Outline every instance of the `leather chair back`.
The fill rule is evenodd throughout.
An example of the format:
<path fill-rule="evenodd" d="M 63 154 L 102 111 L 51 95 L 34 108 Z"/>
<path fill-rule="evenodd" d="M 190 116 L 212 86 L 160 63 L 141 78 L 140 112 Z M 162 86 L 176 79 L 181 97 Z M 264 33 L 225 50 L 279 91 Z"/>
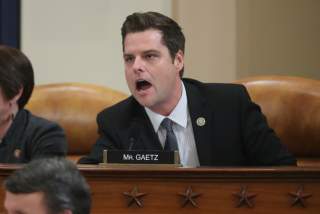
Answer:
<path fill-rule="evenodd" d="M 266 115 L 269 125 L 273 128 L 280 138 L 282 142 L 288 146 L 289 151 L 293 153 L 298 158 L 298 165 L 308 165 L 308 160 L 320 161 L 320 81 L 316 80 L 299 77 L 279 76 L 259 76 L 240 80 L 236 82 L 245 85 L 253 101 L 261 106 L 262 112 Z"/>
<path fill-rule="evenodd" d="M 86 155 L 90 152 L 92 146 L 98 137 L 96 119 L 97 113 L 106 108 L 122 100 L 128 95 L 106 87 L 91 84 L 77 83 L 58 83 L 56 84 L 48 84 L 36 86 L 30 99 L 26 107 L 28 109 L 34 114 L 55 122 L 61 125 L 66 134 L 68 143 L 68 158 L 72 160 L 77 161 L 81 156 Z"/>

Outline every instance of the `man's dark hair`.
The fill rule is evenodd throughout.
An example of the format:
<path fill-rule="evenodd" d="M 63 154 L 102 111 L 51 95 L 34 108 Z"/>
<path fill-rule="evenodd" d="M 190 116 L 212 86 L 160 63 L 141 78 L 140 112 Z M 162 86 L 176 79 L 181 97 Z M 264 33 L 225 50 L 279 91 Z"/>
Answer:
<path fill-rule="evenodd" d="M 89 187 L 84 178 L 79 171 L 74 163 L 63 158 L 45 158 L 43 159 L 36 159 L 28 164 L 23 168 L 14 172 L 14 173 L 5 180 L 4 185 L 6 190 L 14 194 L 24 193 L 23 194 L 38 192 L 44 193 L 44 200 L 49 213 L 52 214 L 58 214 L 65 210 L 71 210 L 73 214 L 89 214 L 91 206 L 91 196 Z"/>
<path fill-rule="evenodd" d="M 29 99 L 32 93 L 34 86 L 34 74 L 31 62 L 29 60 L 22 52 L 17 49 L 8 46 L 0 45 L 0 87 L 3 93 L 4 97 L 8 100 L 12 99 L 14 97 L 18 94 L 20 89 L 23 89 L 23 92 L 18 102 L 19 109 L 21 109 L 25 106 Z"/>
<path fill-rule="evenodd" d="M 178 51 L 181 50 L 184 54 L 185 46 L 185 38 L 180 26 L 172 19 L 162 14 L 155 12 L 148 12 L 144 13 L 134 13 L 128 16 L 123 24 L 121 30 L 122 36 L 122 40 L 123 52 L 124 50 L 124 41 L 127 34 L 130 33 L 140 32 L 151 29 L 159 30 L 162 34 L 162 39 L 163 43 L 169 50 L 172 59 L 173 61 Z M 183 77 L 183 68 L 180 72 L 180 76 Z"/>

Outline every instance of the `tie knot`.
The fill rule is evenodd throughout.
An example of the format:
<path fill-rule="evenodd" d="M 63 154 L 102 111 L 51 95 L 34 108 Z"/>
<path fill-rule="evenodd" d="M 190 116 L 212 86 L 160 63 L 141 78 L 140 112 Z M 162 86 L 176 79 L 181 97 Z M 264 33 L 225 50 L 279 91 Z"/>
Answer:
<path fill-rule="evenodd" d="M 162 122 L 161 121 L 161 126 L 167 130 L 168 131 L 172 131 L 172 127 L 173 121 L 172 120 L 168 118 L 164 118 Z"/>

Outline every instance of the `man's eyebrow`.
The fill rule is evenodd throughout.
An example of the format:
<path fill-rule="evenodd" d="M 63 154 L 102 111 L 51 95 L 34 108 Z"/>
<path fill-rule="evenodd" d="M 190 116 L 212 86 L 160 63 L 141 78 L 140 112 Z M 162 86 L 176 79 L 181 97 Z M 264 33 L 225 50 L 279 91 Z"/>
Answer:
<path fill-rule="evenodd" d="M 123 53 L 123 57 L 126 57 L 133 56 L 133 54 L 127 53 Z"/>
<path fill-rule="evenodd" d="M 152 49 L 150 50 L 148 50 L 143 52 L 144 54 L 153 53 L 160 53 L 160 51 Z"/>
<path fill-rule="evenodd" d="M 159 51 L 154 49 L 150 49 L 150 50 L 143 51 L 142 54 L 159 53 L 161 52 Z M 123 56 L 132 56 L 135 54 L 129 53 L 123 53 Z"/>

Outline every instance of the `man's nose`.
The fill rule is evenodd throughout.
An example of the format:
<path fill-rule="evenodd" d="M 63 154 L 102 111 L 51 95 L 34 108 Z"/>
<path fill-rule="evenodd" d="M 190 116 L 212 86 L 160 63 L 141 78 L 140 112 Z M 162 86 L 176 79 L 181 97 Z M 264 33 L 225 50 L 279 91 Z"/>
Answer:
<path fill-rule="evenodd" d="M 134 72 L 142 72 L 144 69 L 144 62 L 141 57 L 136 57 L 134 61 L 133 68 Z"/>

